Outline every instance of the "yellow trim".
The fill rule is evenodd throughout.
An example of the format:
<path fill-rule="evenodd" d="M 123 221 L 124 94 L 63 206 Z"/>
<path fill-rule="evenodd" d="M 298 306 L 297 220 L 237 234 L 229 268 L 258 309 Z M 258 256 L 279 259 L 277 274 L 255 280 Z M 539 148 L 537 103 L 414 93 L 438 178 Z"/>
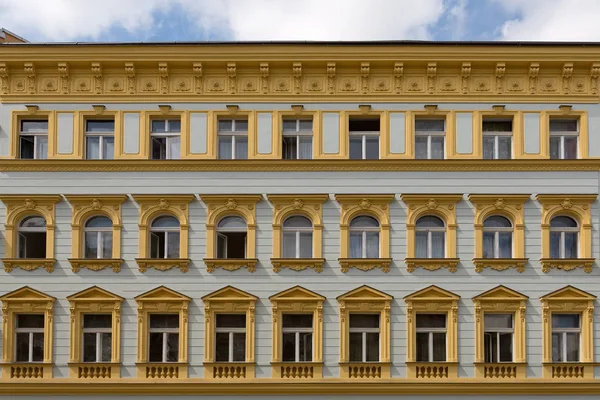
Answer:
<path fill-rule="evenodd" d="M 85 124 L 87 120 L 114 120 L 114 159 L 119 159 L 118 155 L 116 145 L 122 141 L 123 129 L 121 111 L 109 111 L 102 109 L 100 113 L 96 111 L 80 111 L 76 112 L 76 128 L 74 132 L 78 146 L 74 148 L 76 152 L 73 157 L 79 159 L 86 159 L 86 145 Z"/>
<path fill-rule="evenodd" d="M 545 115 L 545 111 L 535 111 L 521 110 L 520 123 L 522 130 L 522 134 L 519 138 L 515 137 L 515 158 L 520 159 L 541 160 L 545 160 L 549 159 L 549 139 L 547 133 L 548 127 L 546 123 L 547 118 Z M 525 116 L 528 114 L 533 114 L 538 116 L 539 124 L 539 149 L 540 149 L 539 153 L 525 153 Z"/>
<path fill-rule="evenodd" d="M 407 216 L 406 220 L 407 234 L 407 256 L 406 260 L 408 272 L 413 272 L 415 267 L 420 267 L 432 271 L 442 268 L 448 268 L 450 272 L 455 272 L 458 262 L 456 250 L 457 245 L 456 240 L 456 231 L 457 227 L 456 218 L 456 204 L 462 200 L 462 195 L 454 194 L 432 194 L 412 195 L 404 194 L 400 197 L 407 206 Z M 437 216 L 443 220 L 446 226 L 446 241 L 445 258 L 441 259 L 426 259 L 416 258 L 415 237 L 416 236 L 415 229 L 416 223 L 419 218 L 428 215 Z"/>
<path fill-rule="evenodd" d="M 70 111 L 56 110 L 54 113 L 52 135 L 53 136 L 48 138 L 48 159 L 81 159 L 83 158 L 81 150 L 82 146 L 82 138 L 85 132 L 80 130 L 80 125 L 78 121 L 78 112 Z M 58 114 L 71 114 L 73 117 L 73 136 L 72 141 L 73 145 L 73 149 L 71 153 L 58 153 Z"/>
<path fill-rule="evenodd" d="M 25 286 L 1 296 L 3 317 L 2 330 L 2 381 L 10 381 L 21 380 L 28 381 L 38 379 L 48 380 L 52 378 L 53 358 L 53 307 L 56 299 L 32 288 Z M 44 353 L 42 362 L 26 363 L 16 363 L 15 356 L 15 332 L 18 314 L 44 314 Z"/>
<path fill-rule="evenodd" d="M 114 116 L 119 118 L 118 123 L 115 119 L 114 160 L 136 160 L 149 159 L 149 146 L 150 136 L 144 111 L 124 110 Z M 137 114 L 139 118 L 138 147 L 138 153 L 125 153 L 124 147 L 125 129 L 125 124 L 124 122 L 126 114 Z M 118 125 L 120 129 L 116 129 Z"/>
<path fill-rule="evenodd" d="M 512 136 L 511 159 L 514 159 L 522 157 L 524 150 L 523 113 L 522 111 L 510 110 L 505 110 L 504 106 L 493 106 L 494 110 L 488 110 L 478 111 L 476 114 L 478 122 L 477 123 L 477 128 L 473 132 L 473 150 L 477 149 L 478 158 L 483 159 L 483 121 L 487 118 L 504 118 L 512 120 Z"/>
<path fill-rule="evenodd" d="M 329 195 L 323 194 L 321 195 L 268 195 L 268 200 L 274 205 L 273 218 L 273 255 L 271 260 L 273 264 L 273 268 L 274 272 L 279 272 L 282 267 L 298 271 L 308 268 L 314 268 L 317 272 L 321 272 L 324 260 L 322 257 L 322 232 L 323 228 L 322 217 L 322 204 L 329 199 Z M 313 226 L 313 241 L 312 245 L 313 251 L 312 258 L 308 259 L 284 259 L 282 256 L 282 226 L 284 222 L 288 217 L 297 215 L 303 216 L 309 219 Z"/>
<path fill-rule="evenodd" d="M 431 380 L 436 380 L 440 378 L 458 378 L 458 302 L 461 296 L 432 285 L 404 298 L 407 308 L 407 377 Z M 416 320 L 417 314 L 446 314 L 447 328 L 447 355 L 446 362 L 438 362 L 430 363 L 416 360 L 417 349 L 416 344 Z"/>
<path fill-rule="evenodd" d="M 140 124 L 143 118 L 146 129 L 145 134 L 148 138 L 146 142 L 147 147 L 144 153 L 147 154 L 147 158 L 151 159 L 151 124 L 152 120 L 169 119 L 178 118 L 180 121 L 180 158 L 185 158 L 187 155 L 185 146 L 189 147 L 188 139 L 190 134 L 189 123 L 189 112 L 187 111 L 167 109 L 169 110 L 145 111 L 140 118 Z"/>
<path fill-rule="evenodd" d="M 207 205 L 206 228 L 206 256 L 204 259 L 208 272 L 213 272 L 215 268 L 222 268 L 231 271 L 244 267 L 248 268 L 249 272 L 254 272 L 257 261 L 256 256 L 256 204 L 262 200 L 262 195 L 205 195 L 200 198 Z M 216 247 L 217 243 L 216 238 L 217 230 L 216 228 L 219 221 L 226 216 L 238 216 L 244 219 L 247 225 L 246 259 L 221 259 L 217 258 Z"/>
<path fill-rule="evenodd" d="M 185 133 L 182 131 L 181 144 L 181 155 L 182 159 L 215 159 L 216 155 L 214 151 L 215 147 L 215 139 L 212 130 L 212 121 L 214 117 L 212 116 L 213 112 L 211 111 L 186 111 L 186 122 L 188 127 Z M 203 153 L 191 153 L 191 118 L 193 114 L 206 114 L 206 151 Z"/>
<path fill-rule="evenodd" d="M 191 298 L 164 286 L 160 286 L 135 297 L 138 307 L 138 327 L 137 350 L 137 379 L 159 379 L 163 380 L 184 379 L 188 378 L 188 309 Z M 179 314 L 179 358 L 177 363 L 149 363 L 148 359 L 149 343 L 149 332 L 150 314 Z"/>
<path fill-rule="evenodd" d="M 578 121 L 579 134 L 578 143 L 578 159 L 587 159 L 589 156 L 589 145 L 588 122 L 588 115 L 587 111 L 574 110 L 570 107 L 561 106 L 559 111 L 544 111 L 544 123 L 545 129 L 542 130 L 544 136 L 544 142 L 547 143 L 545 157 L 550 158 L 549 148 L 550 134 L 550 119 L 556 118 L 557 119 L 577 119 Z"/>
<path fill-rule="evenodd" d="M 139 237 L 139 256 L 136 260 L 141 272 L 145 272 L 148 267 L 152 267 L 162 270 L 166 270 L 176 267 L 180 268 L 182 272 L 187 272 L 188 256 L 188 236 L 189 228 L 188 213 L 189 203 L 195 199 L 195 195 L 133 195 L 134 200 L 139 204 L 140 208 Z M 152 221 L 156 218 L 163 215 L 167 215 L 175 217 L 180 222 L 180 250 L 178 259 L 153 259 L 149 257 L 149 234 Z"/>
<path fill-rule="evenodd" d="M 594 324 L 593 326 L 595 296 L 569 285 L 541 297 L 543 319 L 542 324 L 543 342 L 542 351 L 543 377 L 547 379 L 594 379 L 594 366 L 584 364 L 594 362 Z M 562 314 L 567 313 L 579 314 L 581 323 L 580 360 L 576 363 L 553 363 L 552 356 L 552 313 Z M 571 372 L 567 372 L 560 367 L 573 367 L 576 366 Z"/>
<path fill-rule="evenodd" d="M 313 159 L 323 158 L 327 158 L 328 155 L 324 155 L 321 153 L 322 133 L 321 111 L 307 111 L 303 109 L 299 111 L 294 110 L 273 112 L 274 123 L 273 134 L 273 146 L 274 152 L 272 158 L 282 159 L 282 143 L 283 119 L 300 119 L 308 117 L 311 117 L 313 125 L 312 148 Z"/>
<path fill-rule="evenodd" d="M 354 111 L 340 111 L 340 151 L 339 156 L 345 159 L 349 159 L 350 155 L 349 152 L 350 147 L 349 143 L 350 139 L 349 123 L 351 117 L 355 117 L 367 119 L 374 119 L 374 117 L 378 117 L 380 122 L 379 141 L 379 158 L 382 159 L 382 155 L 385 155 L 389 153 L 389 146 L 387 140 L 389 136 L 389 112 L 384 110 L 375 110 L 371 109 L 371 106 L 365 106 L 362 110 Z M 323 158 L 333 158 L 330 154 L 324 155 Z"/>
<path fill-rule="evenodd" d="M 475 355 L 476 377 L 482 379 L 521 379 L 526 378 L 526 310 L 528 297 L 504 286 L 500 285 L 473 298 L 475 314 Z M 509 313 L 513 315 L 514 326 L 513 341 L 513 361 L 505 363 L 485 363 L 484 336 L 485 331 L 484 316 L 488 313 Z"/>
<path fill-rule="evenodd" d="M 243 111 L 236 108 L 231 108 L 230 110 L 222 111 L 213 111 L 209 112 L 209 128 L 207 132 L 207 158 L 210 156 L 215 159 L 219 159 L 218 146 L 218 121 L 221 119 L 229 119 L 246 118 L 248 122 L 248 159 L 253 159 L 256 152 L 257 140 L 257 134 L 256 130 L 257 124 L 256 115 L 256 111 Z M 235 160 L 228 160 L 225 162 L 230 162 Z M 248 160 L 240 160 L 244 162 Z"/>
<path fill-rule="evenodd" d="M 323 353 L 323 305 L 327 298 L 300 286 L 296 286 L 269 297 L 272 304 L 273 331 L 272 336 L 272 378 L 291 379 L 299 378 L 308 379 L 322 379 Z M 313 355 L 312 362 L 305 363 L 287 362 L 282 362 L 282 316 L 287 313 L 294 314 L 313 314 Z"/>
<path fill-rule="evenodd" d="M 65 198 L 70 202 L 73 207 L 72 220 L 72 256 L 69 260 L 72 266 L 73 272 L 79 272 L 80 268 L 86 268 L 96 271 L 108 267 L 112 268 L 114 272 L 119 272 L 122 261 L 121 256 L 121 232 L 122 228 L 121 209 L 121 204 L 127 200 L 127 195 L 107 195 L 96 196 L 78 195 L 69 195 Z M 112 254 L 110 258 L 104 259 L 85 259 L 83 256 L 83 232 L 86 221 L 95 216 L 104 216 L 110 218 L 113 225 L 112 250 Z"/>
<path fill-rule="evenodd" d="M 541 260 L 542 266 L 542 271 L 546 273 L 552 268 L 562 269 L 566 271 L 569 271 L 575 268 L 582 268 L 589 274 L 592 270 L 592 265 L 594 261 L 592 254 L 592 242 L 591 233 L 592 229 L 591 210 L 592 203 L 597 199 L 598 195 L 586 195 L 576 194 L 574 195 L 537 195 L 536 198 L 542 205 L 542 221 L 541 225 L 542 235 L 542 256 Z M 577 223 L 579 227 L 579 253 L 577 259 L 552 259 L 550 256 L 550 223 L 553 217 L 562 215 L 568 216 L 574 219 Z"/>
<path fill-rule="evenodd" d="M 474 222 L 475 234 L 475 253 L 473 261 L 477 272 L 482 272 L 484 267 L 499 271 L 503 271 L 513 267 L 519 272 L 523 272 L 528 259 L 525 258 L 524 234 L 524 204 L 530 199 L 530 195 L 495 195 L 469 195 L 468 200 L 475 205 L 475 218 Z M 508 259 L 495 259 L 491 258 L 487 259 L 483 257 L 483 223 L 489 217 L 496 215 L 506 217 L 512 223 L 513 229 L 513 239 L 512 258 Z"/>
<path fill-rule="evenodd" d="M 349 159 L 347 142 L 349 142 L 347 128 L 347 119 L 344 115 L 344 111 L 336 110 L 322 110 L 319 114 L 319 138 L 315 136 L 316 152 L 313 156 L 314 159 L 323 160 L 340 160 Z M 323 123 L 323 118 L 326 113 L 337 114 L 339 123 L 338 140 L 339 147 L 337 153 L 324 153 L 324 146 L 323 142 L 324 138 Z M 359 161 L 365 161 L 364 159 Z"/>
<path fill-rule="evenodd" d="M 380 159 L 414 159 L 414 139 L 413 120 L 414 118 L 411 111 L 388 111 L 386 121 L 386 130 L 387 134 L 380 137 L 381 143 L 381 148 Z M 392 114 L 404 114 L 405 118 L 405 147 L 403 153 L 392 153 L 391 148 L 391 137 L 393 133 L 391 131 L 391 118 Z"/>
<path fill-rule="evenodd" d="M 342 272 L 347 272 L 349 267 L 355 267 L 361 270 L 366 271 L 376 268 L 380 268 L 385 272 L 389 272 L 390 256 L 390 226 L 389 205 L 396 197 L 392 194 L 366 194 L 364 195 L 336 195 L 336 200 L 341 205 L 340 222 L 340 256 L 339 260 L 342 268 Z M 363 215 L 373 217 L 379 222 L 380 228 L 380 240 L 379 258 L 373 259 L 353 259 L 349 258 L 349 226 L 353 218 Z"/>
<path fill-rule="evenodd" d="M 340 378 L 345 379 L 352 379 L 361 378 L 370 379 L 391 378 L 390 337 L 390 312 L 393 296 L 364 285 L 337 297 L 340 308 Z M 378 314 L 380 318 L 380 353 L 379 362 L 370 362 L 366 363 L 349 361 L 349 327 L 351 313 L 364 314 Z"/>
<path fill-rule="evenodd" d="M 35 109 L 26 111 L 12 111 L 11 116 L 10 139 L 9 154 L 8 158 L 13 159 L 20 159 L 19 139 L 20 123 L 21 120 L 48 120 L 48 158 L 51 158 L 51 149 L 56 146 L 54 143 L 56 135 L 56 111 L 43 111 Z M 29 163 L 34 162 L 31 160 L 23 160 Z"/>
<path fill-rule="evenodd" d="M 243 379 L 253 379 L 255 366 L 255 305 L 258 298 L 246 292 L 231 286 L 227 286 L 201 298 L 205 305 L 205 325 L 204 356 L 204 379 L 215 379 L 236 380 Z M 246 315 L 246 358 L 244 362 L 215 362 L 215 342 L 216 314 L 242 314 Z"/>
<path fill-rule="evenodd" d="M 415 140 L 416 135 L 415 133 L 416 119 L 444 119 L 445 123 L 445 150 L 444 159 L 469 159 L 474 157 L 456 156 L 456 143 L 455 130 L 456 126 L 455 117 L 455 112 L 450 110 L 441 110 L 437 109 L 437 106 L 425 106 L 426 110 L 415 110 L 407 112 L 407 117 L 410 116 L 410 124 L 406 133 L 407 137 L 411 144 L 411 152 L 412 158 L 414 158 Z"/>
<path fill-rule="evenodd" d="M 120 379 L 120 333 L 121 305 L 123 298 L 97 286 L 93 286 L 89 288 L 67 297 L 70 305 L 70 343 L 69 378 L 74 379 Z M 111 362 L 104 362 L 83 363 L 82 345 L 84 314 L 111 314 L 112 318 L 111 347 Z"/>

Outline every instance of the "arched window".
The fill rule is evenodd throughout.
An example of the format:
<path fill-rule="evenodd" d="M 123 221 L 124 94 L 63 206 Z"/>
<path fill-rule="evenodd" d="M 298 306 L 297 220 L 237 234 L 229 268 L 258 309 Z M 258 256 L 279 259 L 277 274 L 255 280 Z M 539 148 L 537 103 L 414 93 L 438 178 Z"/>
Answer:
<path fill-rule="evenodd" d="M 569 216 L 555 216 L 550 222 L 550 257 L 553 258 L 567 259 L 578 258 L 578 242 L 579 228 L 577 222 Z"/>
<path fill-rule="evenodd" d="M 25 217 L 19 224 L 18 229 L 18 258 L 46 258 L 46 234 L 46 220 L 40 215 Z"/>
<path fill-rule="evenodd" d="M 284 221 L 282 229 L 282 252 L 284 258 L 312 258 L 313 254 L 312 244 L 313 238 L 313 228 L 312 223 L 308 218 L 301 216 L 291 216 Z"/>
<path fill-rule="evenodd" d="M 150 230 L 150 258 L 179 258 L 180 248 L 180 226 L 179 222 L 175 217 L 169 216 L 161 216 L 153 220 Z"/>
<path fill-rule="evenodd" d="M 446 230 L 445 223 L 439 217 L 433 216 L 423 216 L 417 220 L 415 229 L 416 237 L 416 258 L 445 258 L 445 238 Z"/>
<path fill-rule="evenodd" d="M 238 216 L 229 216 L 220 220 L 217 226 L 217 258 L 226 259 L 233 258 L 238 259 L 242 259 L 246 258 L 246 247 L 247 225 L 244 219 Z"/>
<path fill-rule="evenodd" d="M 379 240 L 380 224 L 375 218 L 368 216 L 358 216 L 351 221 L 349 226 L 350 236 L 350 258 L 379 258 Z"/>
<path fill-rule="evenodd" d="M 510 220 L 502 216 L 490 216 L 483 222 L 483 258 L 512 258 L 512 247 L 513 227 Z"/>
<path fill-rule="evenodd" d="M 95 216 L 87 220 L 84 227 L 84 257 L 90 259 L 96 258 L 99 259 L 112 257 L 112 249 L 113 245 L 112 241 L 113 237 L 113 230 L 112 221 L 108 218 L 104 216 Z"/>

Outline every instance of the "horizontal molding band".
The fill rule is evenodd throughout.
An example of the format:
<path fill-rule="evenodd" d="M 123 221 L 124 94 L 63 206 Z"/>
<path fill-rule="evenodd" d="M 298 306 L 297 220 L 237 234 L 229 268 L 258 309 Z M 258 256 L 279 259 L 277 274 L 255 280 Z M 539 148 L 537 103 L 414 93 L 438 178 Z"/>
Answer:
<path fill-rule="evenodd" d="M 441 171 L 499 171 L 600 171 L 600 159 L 570 160 L 451 160 L 295 160 L 149 160 L 18 160 L 0 159 L 0 172 L 150 172 L 179 172 L 183 171 L 214 172 L 283 172 L 304 171 L 327 172 L 379 172 L 412 171 L 434 172 Z"/>

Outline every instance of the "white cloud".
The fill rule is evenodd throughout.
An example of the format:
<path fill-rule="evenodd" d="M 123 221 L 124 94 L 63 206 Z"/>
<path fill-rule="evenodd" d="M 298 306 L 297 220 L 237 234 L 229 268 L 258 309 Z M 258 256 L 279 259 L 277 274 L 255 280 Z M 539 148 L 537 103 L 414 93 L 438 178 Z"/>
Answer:
<path fill-rule="evenodd" d="M 515 19 L 504 22 L 500 29 L 500 38 L 504 40 L 535 41 L 600 41 L 600 1 L 594 0 L 497 0 L 498 4 L 502 6 L 506 11 L 518 15 Z"/>
<path fill-rule="evenodd" d="M 431 39 L 430 30 L 444 12 L 444 0 L 304 0 L 300 2 L 285 0 L 105 0 L 100 2 L 93 0 L 0 0 L 0 25 L 22 36 L 36 40 L 57 41 L 88 40 L 106 40 L 107 34 L 111 28 L 120 28 L 142 37 L 147 33 L 151 33 L 160 20 L 160 16 L 174 7 L 183 8 L 188 24 L 194 24 L 193 28 L 205 32 L 219 32 L 228 31 L 234 40 L 368 40 L 401 39 Z M 185 40 L 190 38 L 181 37 L 177 40 Z"/>

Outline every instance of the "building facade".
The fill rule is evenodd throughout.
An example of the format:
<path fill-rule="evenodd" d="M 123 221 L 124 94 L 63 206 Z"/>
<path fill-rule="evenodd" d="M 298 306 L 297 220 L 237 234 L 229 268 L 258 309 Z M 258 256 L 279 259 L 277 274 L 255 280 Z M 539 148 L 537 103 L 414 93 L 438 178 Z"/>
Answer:
<path fill-rule="evenodd" d="M 34 398 L 97 394 L 126 399 L 149 394 L 208 398 L 291 394 L 304 398 L 432 396 L 456 400 L 470 394 L 490 399 L 545 394 L 565 398 L 596 398 L 600 393 L 597 297 L 600 293 L 599 249 L 600 131 L 600 46 L 593 44 L 396 43 L 0 44 L 0 234 L 2 323 L 0 396 Z"/>

